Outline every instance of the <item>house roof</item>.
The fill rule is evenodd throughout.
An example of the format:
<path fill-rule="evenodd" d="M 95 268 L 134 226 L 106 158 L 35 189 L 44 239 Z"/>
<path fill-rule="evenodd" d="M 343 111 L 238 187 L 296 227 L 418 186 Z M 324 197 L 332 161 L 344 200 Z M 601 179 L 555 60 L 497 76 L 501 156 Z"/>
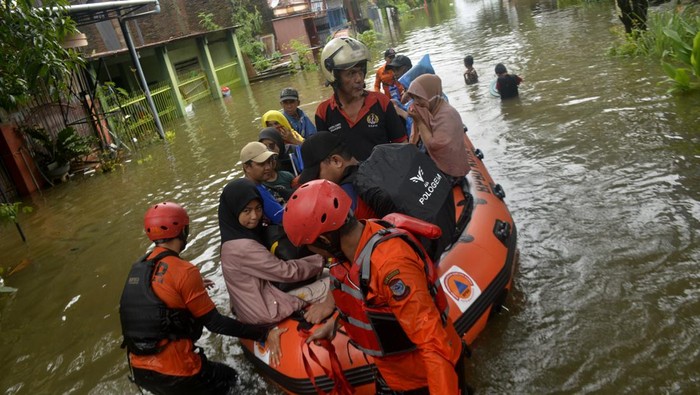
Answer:
<path fill-rule="evenodd" d="M 241 25 L 234 25 L 234 26 L 222 28 L 221 29 L 203 32 L 196 32 L 182 36 L 174 37 L 168 39 L 150 43 L 141 46 L 137 46 L 136 49 L 139 50 L 159 47 L 164 46 L 170 43 L 188 39 L 196 38 L 212 34 L 213 33 L 228 31 L 238 29 Z M 114 56 L 121 54 L 128 53 L 128 48 L 120 48 L 122 49 L 91 54 L 83 54 L 83 57 L 89 60 L 99 59 L 100 58 Z"/>
<path fill-rule="evenodd" d="M 62 8 L 68 13 L 78 26 L 82 26 L 117 18 L 128 16 L 137 11 L 147 11 L 146 7 L 158 5 L 158 0 L 124 0 L 122 1 L 88 2 L 81 4 L 72 4 Z"/>

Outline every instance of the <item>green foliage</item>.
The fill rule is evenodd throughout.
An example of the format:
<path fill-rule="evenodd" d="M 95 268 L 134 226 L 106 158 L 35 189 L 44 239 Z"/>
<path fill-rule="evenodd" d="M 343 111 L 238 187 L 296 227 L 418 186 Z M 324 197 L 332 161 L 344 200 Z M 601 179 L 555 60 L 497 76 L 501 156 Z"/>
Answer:
<path fill-rule="evenodd" d="M 96 94 L 100 102 L 105 109 L 112 109 L 119 108 L 121 103 L 122 103 L 129 98 L 129 92 L 122 88 L 116 86 L 115 82 L 109 81 L 101 83 L 96 90 Z M 125 117 L 120 113 L 112 113 L 108 118 L 110 129 L 114 132 L 117 139 L 117 143 L 121 145 L 121 139 L 125 136 L 128 129 L 126 123 Z"/>
<path fill-rule="evenodd" d="M 176 133 L 172 130 L 169 130 L 165 132 L 165 140 L 170 143 L 173 143 L 176 137 Z"/>
<path fill-rule="evenodd" d="M 19 201 L 14 203 L 0 203 L 0 223 L 3 224 L 12 223 L 16 222 L 17 216 L 21 204 Z"/>
<path fill-rule="evenodd" d="M 153 158 L 151 154 L 149 154 L 149 155 L 143 158 L 137 160 L 137 164 L 140 165 L 144 164 L 145 163 L 149 162 L 153 160 Z"/>
<path fill-rule="evenodd" d="M 46 166 L 53 162 L 60 164 L 69 163 L 74 160 L 91 152 L 93 140 L 92 138 L 79 135 L 72 127 L 67 127 L 58 132 L 55 138 L 43 128 L 30 127 L 26 127 L 21 130 L 42 148 L 34 151 L 41 165 Z"/>
<path fill-rule="evenodd" d="M 0 225 L 11 223 L 15 223 L 17 220 L 17 216 L 20 211 L 20 207 L 23 213 L 29 213 L 33 211 L 33 209 L 31 206 L 27 206 L 23 207 L 21 202 L 15 202 L 13 203 L 0 203 Z"/>
<path fill-rule="evenodd" d="M 612 55 L 633 56 L 647 56 L 659 58 L 663 68 L 673 85 L 670 92 L 683 92 L 700 88 L 700 9 L 696 6 L 689 6 L 669 10 L 650 13 L 648 20 L 648 30 L 637 32 L 633 35 L 626 35 L 623 43 L 611 48 Z"/>
<path fill-rule="evenodd" d="M 292 62 L 292 66 L 296 69 L 296 68 L 300 68 L 302 70 L 309 70 L 313 71 L 318 70 L 316 63 L 311 60 L 312 52 L 310 47 L 305 43 L 295 39 L 291 39 L 289 43 L 290 48 L 298 55 L 298 60 Z"/>
<path fill-rule="evenodd" d="M 82 156 L 88 155 L 91 151 L 92 138 L 79 135 L 73 128 L 69 127 L 60 130 L 55 141 L 56 147 L 56 160 L 60 163 L 70 162 Z"/>
<path fill-rule="evenodd" d="M 683 65 L 678 67 L 662 60 L 662 65 L 665 71 L 674 84 L 670 91 L 673 92 L 685 92 L 700 88 L 700 32 L 698 32 L 693 41 L 693 46 L 688 50 L 687 45 L 682 45 L 683 50 L 680 56 L 676 57 L 677 62 Z M 685 67 L 689 65 L 691 67 Z"/>
<path fill-rule="evenodd" d="M 98 155 L 100 165 L 97 171 L 104 173 L 111 172 L 119 168 L 123 168 L 122 158 L 119 155 L 118 151 L 102 150 Z"/>
<path fill-rule="evenodd" d="M 214 14 L 210 12 L 210 13 L 201 12 L 199 13 L 198 14 L 199 20 L 199 24 L 203 27 L 209 31 L 213 31 L 221 29 L 221 26 L 217 24 L 213 21 L 214 15 Z"/>
<path fill-rule="evenodd" d="M 700 77 L 700 32 L 697 33 L 693 41 L 693 47 L 691 57 L 691 63 L 693 72 L 696 76 Z"/>
<path fill-rule="evenodd" d="M 122 88 L 117 87 L 115 83 L 111 81 L 105 81 L 107 82 L 102 82 L 97 91 L 97 94 L 101 96 L 102 99 L 106 99 L 110 100 L 112 99 L 116 100 L 129 97 L 129 92 Z"/>
<path fill-rule="evenodd" d="M 249 57 L 254 68 L 259 71 L 265 70 L 270 67 L 272 63 L 265 55 L 265 46 L 257 37 L 262 30 L 263 23 L 261 14 L 256 6 L 245 0 L 231 0 L 234 10 L 232 17 L 232 21 L 234 25 L 240 25 L 236 30 L 237 37 L 242 52 Z"/>
<path fill-rule="evenodd" d="M 371 53 L 375 52 L 377 48 L 378 44 L 377 36 L 375 31 L 371 29 L 357 35 L 357 39 L 366 45 Z"/>
<path fill-rule="evenodd" d="M 386 3 L 387 5 L 396 7 L 398 13 L 400 17 L 411 15 L 412 18 L 412 15 L 408 12 L 412 9 L 411 8 L 416 6 L 415 2 L 415 0 L 413 5 L 409 4 L 407 1 L 403 0 L 387 0 Z"/>
<path fill-rule="evenodd" d="M 12 109 L 26 101 L 28 97 L 40 87 L 42 82 L 53 89 L 56 95 L 67 88 L 67 77 L 84 63 L 78 53 L 71 49 L 64 49 L 61 44 L 65 37 L 77 31 L 75 23 L 61 10 L 68 4 L 68 0 L 46 0 L 42 2 L 44 8 L 33 8 L 35 2 L 30 0 L 3 0 L 0 6 L 0 58 L 2 62 L 0 66 L 0 108 Z M 59 7 L 55 12 L 51 7 Z"/>

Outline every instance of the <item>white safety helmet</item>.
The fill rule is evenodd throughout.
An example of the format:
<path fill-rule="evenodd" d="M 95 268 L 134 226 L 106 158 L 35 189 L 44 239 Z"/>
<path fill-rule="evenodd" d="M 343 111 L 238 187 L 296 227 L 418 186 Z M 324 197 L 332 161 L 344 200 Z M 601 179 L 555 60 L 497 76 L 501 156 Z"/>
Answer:
<path fill-rule="evenodd" d="M 355 39 L 348 37 L 337 37 L 328 42 L 323 49 L 321 55 L 322 72 L 328 83 L 334 83 L 336 79 L 334 70 L 345 70 L 362 63 L 366 73 L 366 65 L 369 58 L 369 50 L 363 43 Z"/>

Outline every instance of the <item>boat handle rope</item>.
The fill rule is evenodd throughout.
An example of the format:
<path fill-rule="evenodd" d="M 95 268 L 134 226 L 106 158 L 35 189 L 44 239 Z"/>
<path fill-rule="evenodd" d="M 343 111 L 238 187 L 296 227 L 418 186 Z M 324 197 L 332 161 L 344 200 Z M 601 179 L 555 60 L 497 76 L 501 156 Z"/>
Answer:
<path fill-rule="evenodd" d="M 299 334 L 301 338 L 302 358 L 306 373 L 318 394 L 324 395 L 328 394 L 321 388 L 317 384 L 309 362 L 304 351 L 305 347 L 309 356 L 324 372 L 334 383 L 333 389 L 331 390 L 330 395 L 353 395 L 353 388 L 347 379 L 344 374 L 334 346 L 330 340 L 326 339 L 319 339 L 314 341 L 328 352 L 331 365 L 330 370 L 322 364 L 311 347 L 306 341 L 311 332 L 306 330 L 299 330 Z"/>

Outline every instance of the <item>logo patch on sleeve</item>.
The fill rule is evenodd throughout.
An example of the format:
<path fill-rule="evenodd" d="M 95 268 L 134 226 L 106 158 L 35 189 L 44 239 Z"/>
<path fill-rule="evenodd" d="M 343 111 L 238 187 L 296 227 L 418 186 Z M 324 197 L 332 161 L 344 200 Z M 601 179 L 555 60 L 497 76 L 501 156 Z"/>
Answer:
<path fill-rule="evenodd" d="M 410 289 L 401 279 L 397 278 L 390 281 L 388 285 L 393 295 L 393 298 L 398 301 L 403 299 L 410 294 Z"/>

